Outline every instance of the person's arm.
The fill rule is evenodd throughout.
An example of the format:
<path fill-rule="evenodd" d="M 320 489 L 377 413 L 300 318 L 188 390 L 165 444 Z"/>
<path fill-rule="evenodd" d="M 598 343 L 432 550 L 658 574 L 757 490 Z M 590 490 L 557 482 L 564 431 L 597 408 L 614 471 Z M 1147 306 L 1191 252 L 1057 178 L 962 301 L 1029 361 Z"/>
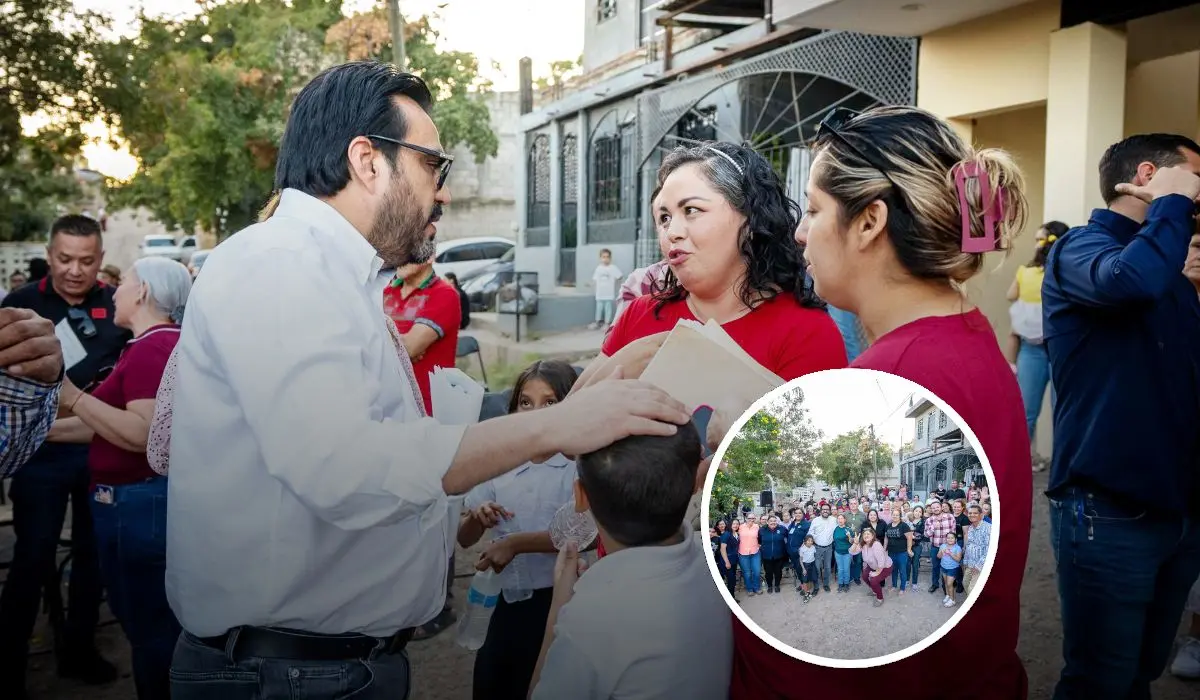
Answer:
<path fill-rule="evenodd" d="M 141 399 L 128 402 L 125 409 L 111 406 L 89 394 L 83 394 L 73 403 L 72 412 L 82 423 L 109 442 L 126 451 L 140 453 L 145 451 L 155 407 L 155 399 Z"/>
<path fill-rule="evenodd" d="M 592 655 L 588 654 L 575 640 L 573 635 L 556 633 L 560 610 L 552 609 L 548 619 L 542 647 L 530 684 L 528 700 L 561 700 L 565 698 L 592 698 L 609 697 L 609 693 L 600 688 L 599 675 L 593 663 Z"/>
<path fill-rule="evenodd" d="M 462 308 L 457 291 L 448 285 L 445 287 L 438 286 L 435 292 L 429 295 L 427 303 L 409 331 L 401 336 L 410 357 L 415 360 L 423 356 L 434 343 L 444 338 L 447 331 L 459 328 L 462 318 Z"/>
<path fill-rule="evenodd" d="M 727 542 L 723 539 L 720 543 L 720 552 L 723 560 L 725 564 L 726 568 L 731 568 L 731 564 L 729 558 L 727 548 Z"/>
<path fill-rule="evenodd" d="M 59 383 L 45 383 L 12 376 L 0 367 L 0 433 L 0 477 L 10 476 L 24 465 L 45 440 L 55 420 L 60 388 Z"/>
<path fill-rule="evenodd" d="M 961 562 L 963 555 L 963 551 L 961 546 L 957 546 L 958 551 L 950 550 L 947 552 L 951 558 L 957 562 Z"/>
<path fill-rule="evenodd" d="M 400 335 L 404 345 L 411 359 L 415 360 L 420 359 L 432 344 L 444 336 L 439 330 L 418 320 L 408 332 Z"/>
<path fill-rule="evenodd" d="M 911 529 L 905 534 L 907 541 L 907 552 L 909 557 L 913 556 L 913 551 L 914 537 Z"/>
<path fill-rule="evenodd" d="M 1019 279 L 1015 276 L 1010 286 L 1007 291 L 1006 295 L 1007 301 L 1014 302 L 1019 298 Z"/>
<path fill-rule="evenodd" d="M 96 432 L 81 421 L 76 415 L 55 420 L 46 437 L 46 442 L 85 444 L 90 443 Z"/>
<path fill-rule="evenodd" d="M 1184 266 L 1189 242 L 1194 229 L 1194 203 L 1183 195 L 1168 195 L 1154 200 L 1150 205 L 1145 222 L 1129 244 L 1123 246 L 1107 236 L 1078 231 L 1058 243 L 1051 252 L 1048 267 L 1053 267 L 1060 290 L 1072 301 L 1090 307 L 1117 307 L 1160 299 L 1175 281 Z"/>

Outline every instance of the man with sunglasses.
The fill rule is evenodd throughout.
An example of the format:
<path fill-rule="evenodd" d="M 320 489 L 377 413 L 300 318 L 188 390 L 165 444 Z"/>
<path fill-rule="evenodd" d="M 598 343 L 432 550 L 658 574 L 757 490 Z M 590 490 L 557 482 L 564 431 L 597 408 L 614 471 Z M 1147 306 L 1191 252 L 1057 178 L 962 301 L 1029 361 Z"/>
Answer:
<path fill-rule="evenodd" d="M 29 639 L 36 623 L 42 588 L 53 569 L 68 502 L 72 509 L 71 539 L 73 556 L 64 644 L 59 645 L 58 674 L 92 684 L 110 683 L 117 678 L 116 669 L 100 656 L 93 645 L 101 594 L 89 499 L 88 445 L 46 442 L 12 478 L 13 525 L 17 540 L 8 579 L 0 592 L 0 697 L 24 697 L 24 683 Z M 66 215 L 53 222 L 47 249 L 50 274 L 7 295 L 0 306 L 30 310 L 51 323 L 61 345 L 66 377 L 79 387 L 92 386 L 116 361 L 131 335 L 114 324 L 113 288 L 96 280 L 103 261 L 103 242 L 99 223 L 82 215 Z"/>
<path fill-rule="evenodd" d="M 212 252 L 191 294 L 178 348 L 169 453 L 166 595 L 184 630 L 173 656 L 172 695 L 200 700 L 243 700 L 286 697 L 380 699 L 406 698 L 412 685 L 406 647 L 417 627 L 434 619 L 442 609 L 462 494 L 543 454 L 587 454 L 632 434 L 670 434 L 691 419 L 684 407 L 660 391 L 636 381 L 603 381 L 554 406 L 464 426 L 444 425 L 428 417 L 404 339 L 383 308 L 383 291 L 397 268 L 429 261 L 439 208 L 451 201 L 445 183 L 450 164 L 432 118 L 433 98 L 424 81 L 389 64 L 366 61 L 330 67 L 301 90 L 292 105 L 278 154 L 275 185 L 282 193 L 269 217 L 231 237 Z"/>

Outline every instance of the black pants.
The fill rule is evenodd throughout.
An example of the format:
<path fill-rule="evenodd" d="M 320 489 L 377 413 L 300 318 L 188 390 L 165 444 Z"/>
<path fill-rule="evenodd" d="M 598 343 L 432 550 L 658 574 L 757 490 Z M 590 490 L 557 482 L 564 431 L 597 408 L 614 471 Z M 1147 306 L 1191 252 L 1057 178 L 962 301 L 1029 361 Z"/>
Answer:
<path fill-rule="evenodd" d="M 43 586 L 54 585 L 58 544 L 69 501 L 72 509 L 72 558 L 63 650 L 69 653 L 92 650 L 102 592 L 89 495 L 89 474 L 86 462 L 88 446 L 77 450 L 57 449 L 54 461 L 36 458 L 15 474 L 10 490 L 14 532 L 16 539 L 11 567 L 0 595 L 0 682 L 7 687 L 23 687 L 29 640 L 40 610 Z"/>
<path fill-rule="evenodd" d="M 491 619 L 484 644 L 476 653 L 473 677 L 473 700 L 526 700 L 531 680 L 541 649 L 552 600 L 553 588 L 533 590 L 532 598 L 516 603 L 509 603 L 501 596 Z"/>
<path fill-rule="evenodd" d="M 784 565 L 787 560 L 784 557 L 773 559 L 764 559 L 763 564 L 766 580 L 767 587 L 772 589 L 780 586 Z"/>

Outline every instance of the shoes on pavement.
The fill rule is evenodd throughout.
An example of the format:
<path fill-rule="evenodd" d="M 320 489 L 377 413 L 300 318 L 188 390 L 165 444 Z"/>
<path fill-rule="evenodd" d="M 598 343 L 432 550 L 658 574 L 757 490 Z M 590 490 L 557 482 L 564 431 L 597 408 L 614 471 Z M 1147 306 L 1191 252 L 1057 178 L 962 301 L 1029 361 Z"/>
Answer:
<path fill-rule="evenodd" d="M 1177 677 L 1185 679 L 1200 679 L 1200 639 L 1188 636 L 1180 647 L 1170 667 L 1170 672 Z"/>
<path fill-rule="evenodd" d="M 948 596 L 947 597 L 943 604 L 947 608 L 955 606 L 956 602 Z"/>
<path fill-rule="evenodd" d="M 884 600 L 879 598 L 876 598 L 873 602 L 873 606 L 875 607 L 879 607 L 883 605 L 884 604 Z"/>
<path fill-rule="evenodd" d="M 824 592 L 828 593 L 831 592 L 829 585 L 824 585 L 823 588 Z"/>

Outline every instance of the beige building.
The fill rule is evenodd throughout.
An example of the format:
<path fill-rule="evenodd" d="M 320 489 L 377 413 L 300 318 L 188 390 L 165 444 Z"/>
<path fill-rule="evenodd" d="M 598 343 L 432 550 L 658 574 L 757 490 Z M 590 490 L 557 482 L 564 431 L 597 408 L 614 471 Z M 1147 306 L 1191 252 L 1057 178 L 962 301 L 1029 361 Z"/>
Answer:
<path fill-rule="evenodd" d="M 950 120 L 978 146 L 1005 148 L 1015 155 L 1026 177 L 1033 221 L 1007 257 L 1000 253 L 972 285 L 971 299 L 983 309 L 1002 338 L 1010 331 L 1005 293 L 1018 266 L 1033 257 L 1033 232 L 1043 221 L 1060 220 L 1072 226 L 1085 224 L 1092 208 L 1103 206 L 1098 183 L 1098 162 L 1106 147 L 1130 134 L 1162 131 L 1200 137 L 1200 3 L 1171 0 L 1139 3 L 1104 0 L 925 0 L 773 0 L 779 24 L 920 37 L 916 104 Z M 1038 430 L 1038 452 L 1049 454 L 1051 427 L 1048 397 Z"/>

